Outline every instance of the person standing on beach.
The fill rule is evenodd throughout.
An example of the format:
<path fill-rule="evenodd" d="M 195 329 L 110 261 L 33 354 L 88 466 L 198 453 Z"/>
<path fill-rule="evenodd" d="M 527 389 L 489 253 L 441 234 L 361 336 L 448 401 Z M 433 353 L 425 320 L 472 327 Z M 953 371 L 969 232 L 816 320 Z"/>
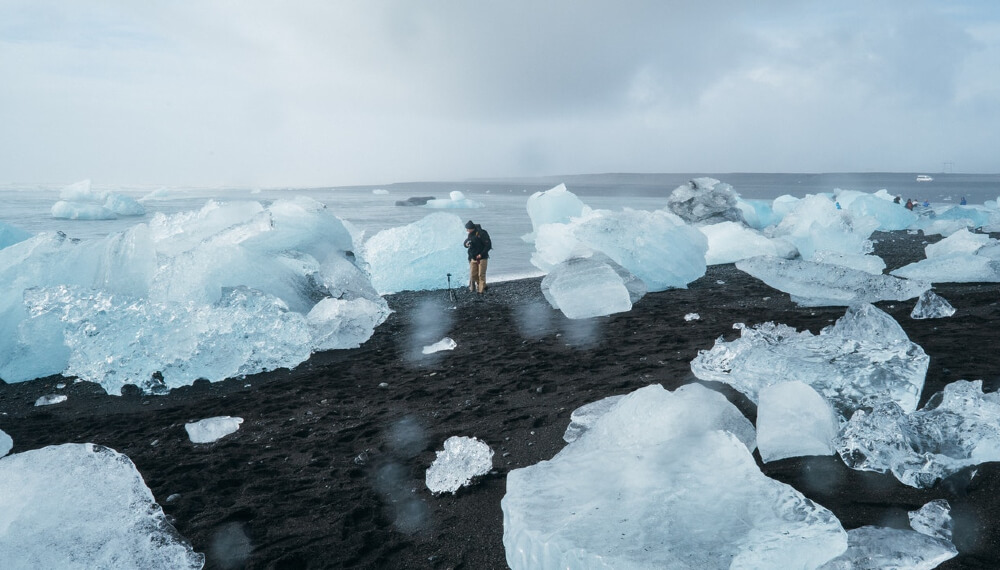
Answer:
<path fill-rule="evenodd" d="M 489 254 L 492 245 L 488 232 L 479 225 L 470 220 L 465 225 L 467 232 L 467 238 L 463 244 L 468 250 L 468 256 L 470 267 L 470 278 L 469 291 L 476 291 L 480 294 L 484 293 L 487 288 L 486 283 L 486 276 Z"/>

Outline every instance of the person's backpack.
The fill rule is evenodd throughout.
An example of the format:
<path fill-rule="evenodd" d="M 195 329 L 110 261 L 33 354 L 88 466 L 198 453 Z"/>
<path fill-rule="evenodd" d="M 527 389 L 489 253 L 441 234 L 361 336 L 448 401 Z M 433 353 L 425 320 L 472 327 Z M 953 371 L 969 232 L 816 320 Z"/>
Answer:
<path fill-rule="evenodd" d="M 484 229 L 480 227 L 478 230 L 479 237 L 482 239 L 484 246 L 484 253 L 488 253 L 492 248 L 492 244 L 490 236 L 488 232 Z"/>

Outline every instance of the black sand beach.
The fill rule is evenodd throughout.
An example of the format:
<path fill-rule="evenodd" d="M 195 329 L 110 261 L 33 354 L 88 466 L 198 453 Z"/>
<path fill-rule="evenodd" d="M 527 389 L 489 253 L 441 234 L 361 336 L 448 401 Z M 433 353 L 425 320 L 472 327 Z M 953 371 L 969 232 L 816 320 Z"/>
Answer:
<path fill-rule="evenodd" d="M 207 568 L 303 569 L 328 568 L 505 568 L 501 501 L 508 471 L 551 458 L 561 447 L 571 411 L 590 402 L 658 382 L 669 390 L 694 381 L 688 363 L 719 337 L 736 338 L 733 323 L 777 322 L 816 333 L 845 314 L 842 307 L 798 308 L 783 294 L 729 265 L 714 267 L 686 289 L 647 294 L 631 312 L 579 323 L 565 319 L 544 302 L 537 279 L 496 283 L 481 297 L 460 289 L 453 303 L 446 291 L 401 293 L 387 298 L 394 312 L 362 348 L 318 354 L 299 367 L 216 383 L 200 382 L 164 396 L 106 396 L 98 386 L 57 377 L 0 387 L 0 427 L 14 439 L 14 453 L 67 442 L 95 442 L 130 456 L 179 532 L 208 557 Z M 1000 568 L 1000 463 L 988 463 L 958 474 L 925 491 L 899 484 L 892 476 L 850 470 L 835 456 L 783 460 L 763 465 L 765 474 L 792 485 L 836 514 L 847 529 L 865 525 L 908 527 L 906 512 L 940 497 L 952 503 L 958 556 L 940 568 Z M 983 379 L 985 391 L 1000 389 L 1000 352 L 996 348 L 1000 284 L 944 284 L 934 290 L 959 310 L 952 318 L 915 320 L 908 317 L 916 301 L 879 303 L 931 357 L 921 404 L 951 381 Z M 476 436 L 495 450 L 494 471 L 454 495 L 433 496 L 424 485 L 424 473 L 448 436 Z M 892 269 L 922 258 L 925 243 L 939 238 L 897 232 L 876 234 L 876 251 Z M 183 424 L 223 414 L 245 418 L 240 431 L 212 444 L 192 445 Z M 728 397 L 753 421 L 755 406 L 725 385 L 706 383 Z M 422 357 L 418 349 L 447 335 L 457 341 L 457 349 Z M 69 400 L 55 406 L 33 407 L 35 399 L 49 393 L 67 393 Z M 701 319 L 686 321 L 684 315 L 695 312 Z"/>

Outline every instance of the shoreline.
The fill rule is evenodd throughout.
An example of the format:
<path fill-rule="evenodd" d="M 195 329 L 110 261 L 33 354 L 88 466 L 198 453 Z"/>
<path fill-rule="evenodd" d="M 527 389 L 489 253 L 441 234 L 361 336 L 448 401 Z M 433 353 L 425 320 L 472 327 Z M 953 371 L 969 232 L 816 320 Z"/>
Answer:
<path fill-rule="evenodd" d="M 506 568 L 501 505 L 508 471 L 549 459 L 564 446 L 562 436 L 574 408 L 655 383 L 671 390 L 695 380 L 688 365 L 699 350 L 711 348 L 716 338 L 735 339 L 734 323 L 776 322 L 817 333 L 843 315 L 845 307 L 798 308 L 787 297 L 730 265 L 715 266 L 687 288 L 647 294 L 630 312 L 584 321 L 570 321 L 544 303 L 538 277 L 500 281 L 481 297 L 461 289 L 452 303 L 447 290 L 387 294 L 393 313 L 360 348 L 318 353 L 299 366 L 215 383 L 199 382 L 161 396 L 108 396 L 96 385 L 56 377 L 0 386 L 0 427 L 14 439 L 13 453 L 68 442 L 91 442 L 128 454 L 180 534 L 208 556 L 207 568 Z M 906 512 L 940 497 L 952 503 L 958 556 L 939 568 L 993 568 L 1000 559 L 1000 463 L 988 463 L 962 472 L 925 491 L 906 487 L 889 475 L 852 471 L 835 456 L 796 458 L 761 464 L 766 475 L 792 485 L 833 512 L 847 529 L 865 525 L 907 526 Z M 982 378 L 985 392 L 1000 389 L 1000 356 L 989 336 L 999 314 L 1000 283 L 941 284 L 934 289 L 959 310 L 952 318 L 917 321 L 908 317 L 915 300 L 878 303 L 931 358 L 920 406 L 952 380 Z M 453 495 L 431 495 L 422 478 L 446 439 L 455 434 L 483 439 L 494 451 L 494 471 Z M 894 232 L 876 234 L 876 251 L 891 269 L 922 257 L 925 236 Z M 245 418 L 239 431 L 212 444 L 192 445 L 184 431 L 184 423 L 223 414 Z M 752 403 L 726 385 L 701 382 L 727 396 L 753 422 L 757 413 Z M 418 349 L 446 335 L 458 342 L 455 350 L 421 357 Z M 51 392 L 70 396 L 64 404 L 35 408 L 33 400 Z M 683 320 L 691 311 L 700 314 L 699 320 Z"/>

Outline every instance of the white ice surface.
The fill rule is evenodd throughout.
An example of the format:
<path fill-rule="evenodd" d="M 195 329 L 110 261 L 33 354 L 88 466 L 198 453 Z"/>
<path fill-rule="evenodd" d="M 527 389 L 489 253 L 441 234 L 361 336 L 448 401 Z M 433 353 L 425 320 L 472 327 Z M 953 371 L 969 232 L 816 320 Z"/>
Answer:
<path fill-rule="evenodd" d="M 757 442 L 763 462 L 768 462 L 791 457 L 819 455 L 832 455 L 836 453 L 835 441 L 839 430 L 839 423 L 836 414 L 828 402 L 809 385 L 799 381 L 791 381 L 771 385 L 760 390 L 757 411 Z"/>
<path fill-rule="evenodd" d="M 236 432 L 243 422 L 243 418 L 226 416 L 221 416 L 204 419 L 185 424 L 185 429 L 192 443 L 212 443 L 226 436 Z"/>
<path fill-rule="evenodd" d="M 97 568 L 141 568 L 145 570 L 177 570 L 202 568 L 206 558 L 194 551 L 169 523 L 131 460 L 113 450 L 91 444 L 65 444 L 15 454 L 0 458 L 0 488 L 9 492 L 0 492 L 0 569 L 32 569 L 89 570 Z"/>
<path fill-rule="evenodd" d="M 493 451 L 485 442 L 473 437 L 451 436 L 444 443 L 444 449 L 437 452 L 435 460 L 427 470 L 425 476 L 425 484 L 432 493 L 454 493 L 460 488 L 470 483 L 473 478 L 488 473 L 492 468 Z"/>

